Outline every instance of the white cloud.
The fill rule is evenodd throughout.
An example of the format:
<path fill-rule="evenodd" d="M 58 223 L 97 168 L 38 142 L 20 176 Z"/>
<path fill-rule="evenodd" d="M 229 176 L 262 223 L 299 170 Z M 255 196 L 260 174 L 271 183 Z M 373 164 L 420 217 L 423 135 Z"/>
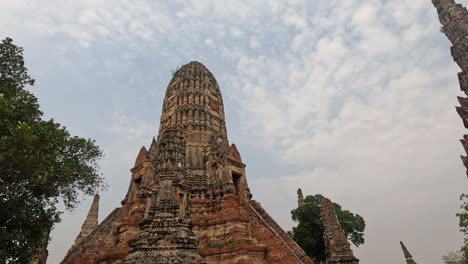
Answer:
<path fill-rule="evenodd" d="M 327 24 L 327 30 L 317 41 L 308 43 L 312 48 L 301 48 L 296 38 L 290 42 L 290 49 L 283 52 L 289 56 L 280 57 L 248 56 L 238 53 L 237 75 L 232 77 L 233 86 L 243 88 L 239 103 L 245 114 L 243 120 L 245 136 L 249 135 L 253 144 L 267 144 L 293 165 L 298 164 L 308 167 L 298 174 L 286 175 L 274 180 L 259 179 L 251 183 L 273 191 L 280 186 L 287 186 L 275 191 L 261 193 L 263 199 L 286 225 L 291 224 L 283 213 L 274 208 L 291 208 L 291 197 L 297 187 L 302 187 L 308 194 L 323 193 L 366 217 L 368 223 L 367 244 L 357 252 L 365 254 L 365 262 L 382 263 L 382 257 L 393 264 L 401 259 L 398 253 L 389 255 L 385 248 L 395 245 L 402 239 L 410 241 L 420 262 L 437 263 L 441 255 L 458 248 L 454 243 L 461 243 L 454 214 L 457 210 L 457 195 L 464 190 L 458 186 L 465 181 L 463 168 L 457 155 L 463 151 L 457 140 L 462 134 L 461 123 L 453 107 L 458 87 L 456 80 L 457 67 L 450 60 L 449 48 L 434 45 L 434 39 L 441 38 L 433 7 L 419 2 L 404 10 L 420 15 L 420 19 L 410 21 L 395 21 L 401 16 L 399 7 L 406 4 L 402 1 L 393 1 L 393 9 L 380 2 L 372 1 L 347 9 L 348 14 L 342 17 L 352 17 L 349 24 Z M 427 227 L 450 245 L 427 251 Z M 324 21 L 317 17 L 302 35 L 314 36 L 314 29 Z M 426 18 L 428 12 L 433 12 L 432 21 Z M 291 55 L 305 49 L 307 54 Z M 425 221 L 424 227 L 419 227 L 422 217 Z M 289 195 L 289 202 L 284 201 L 283 195 Z M 438 199 L 431 207 L 426 203 Z M 400 251 L 397 246 L 391 250 Z M 252 135 L 251 131 L 261 131 Z"/>

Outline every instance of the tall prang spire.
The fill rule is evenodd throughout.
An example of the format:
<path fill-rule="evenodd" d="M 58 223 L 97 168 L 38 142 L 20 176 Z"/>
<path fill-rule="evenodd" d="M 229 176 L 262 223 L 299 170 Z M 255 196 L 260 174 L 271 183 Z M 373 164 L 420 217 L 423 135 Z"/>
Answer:
<path fill-rule="evenodd" d="M 213 175 L 212 170 L 217 167 L 215 163 L 220 163 L 233 148 L 229 143 L 227 135 L 225 121 L 224 106 L 219 86 L 213 74 L 200 62 L 193 61 L 184 65 L 174 73 L 166 91 L 160 122 L 159 132 L 153 152 L 158 152 L 157 148 L 161 146 L 162 138 L 177 134 L 185 141 L 185 167 L 190 172 L 185 176 L 188 185 L 199 190 L 219 190 L 228 188 L 233 192 L 236 190 L 228 186 L 230 179 L 225 173 L 219 177 Z M 245 177 L 240 177 L 239 182 L 247 187 Z M 242 196 L 249 196 L 242 191 Z M 221 173 L 221 168 L 219 168 L 217 173 Z"/>
<path fill-rule="evenodd" d="M 252 197 L 247 181 L 245 165 L 235 144 L 229 144 L 225 123 L 224 106 L 219 87 L 213 75 L 205 66 L 198 62 L 190 62 L 175 72 L 168 86 L 163 104 L 158 135 L 153 140 L 147 152 L 143 147 L 132 170 L 132 176 L 128 194 L 122 203 L 122 207 L 115 210 L 85 239 L 68 254 L 63 264 L 106 262 L 119 259 L 129 264 L 144 263 L 162 264 L 173 263 L 209 264 L 220 263 L 281 263 L 312 264 L 312 260 L 306 254 Z"/>
<path fill-rule="evenodd" d="M 98 225 L 98 219 L 99 203 L 100 195 L 96 193 L 94 196 L 92 204 L 90 209 L 84 222 L 82 226 L 79 234 L 75 240 L 74 246 L 78 245 L 78 244 L 90 234 L 91 234 Z"/>
<path fill-rule="evenodd" d="M 175 72 L 167 88 L 163 106 L 159 132 L 161 133 L 168 128 L 186 130 L 199 131 L 201 137 L 192 140 L 202 143 L 208 143 L 209 137 L 206 135 L 218 135 L 222 138 L 227 140 L 223 102 L 218 84 L 213 74 L 202 64 L 195 61 L 184 65 Z"/>
<path fill-rule="evenodd" d="M 412 258 L 412 256 L 402 241 L 400 241 L 400 244 L 402 248 L 407 264 L 417 264 Z"/>
<path fill-rule="evenodd" d="M 454 60 L 462 70 L 458 75 L 460 89 L 468 96 L 468 10 L 460 4 L 458 4 L 453 0 L 431 0 L 436 8 L 442 26 L 441 31 L 445 34 L 452 44 L 451 53 Z M 461 107 L 456 107 L 456 110 L 462 119 L 465 127 L 468 128 L 468 97 L 457 97 Z M 464 135 L 464 139 L 461 140 L 462 144 L 467 152 L 468 153 L 467 141 L 468 135 Z M 460 156 L 467 170 L 467 176 L 468 174 L 468 159 L 464 156 Z"/>
<path fill-rule="evenodd" d="M 324 231 L 323 235 L 325 243 L 326 259 L 326 264 L 358 264 L 359 260 L 355 257 L 348 241 L 346 235 L 342 229 L 337 216 L 333 203 L 327 198 L 323 197 L 321 205 L 321 215 L 324 227 Z"/>

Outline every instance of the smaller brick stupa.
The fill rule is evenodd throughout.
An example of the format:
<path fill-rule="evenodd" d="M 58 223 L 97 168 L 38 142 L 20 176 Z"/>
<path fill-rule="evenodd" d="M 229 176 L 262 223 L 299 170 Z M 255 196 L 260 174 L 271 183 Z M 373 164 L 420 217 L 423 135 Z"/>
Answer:
<path fill-rule="evenodd" d="M 84 222 L 82 226 L 79 234 L 76 238 L 73 246 L 75 246 L 79 244 L 82 240 L 88 236 L 95 230 L 98 225 L 98 221 L 99 201 L 100 197 L 99 194 L 95 194 L 91 207 Z"/>
<path fill-rule="evenodd" d="M 358 264 L 359 260 L 355 257 L 348 241 L 346 235 L 342 229 L 335 211 L 333 203 L 327 198 L 325 196 L 322 200 L 321 209 L 321 215 L 324 227 L 324 231 L 323 235 L 325 243 L 326 253 L 326 264 Z"/>

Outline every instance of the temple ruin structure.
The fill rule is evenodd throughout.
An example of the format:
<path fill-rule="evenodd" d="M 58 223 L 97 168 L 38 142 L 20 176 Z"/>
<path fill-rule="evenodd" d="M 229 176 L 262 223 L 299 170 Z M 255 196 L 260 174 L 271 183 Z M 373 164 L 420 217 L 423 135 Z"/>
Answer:
<path fill-rule="evenodd" d="M 451 53 L 454 60 L 462 70 L 458 74 L 460 89 L 468 96 L 468 12 L 466 8 L 452 0 L 431 0 L 436 8 L 441 26 L 441 30 L 446 36 L 452 44 Z M 465 127 L 468 128 L 468 97 L 464 96 L 465 97 L 457 97 L 460 105 L 456 110 L 462 119 Z M 468 153 L 468 136 L 466 133 L 461 141 L 466 153 Z M 467 169 L 467 176 L 468 174 L 468 158 L 465 156 L 461 156 L 464 165 Z"/>
<path fill-rule="evenodd" d="M 347 237 L 341 226 L 339 221 L 333 204 L 328 198 L 324 197 L 321 204 L 321 216 L 323 223 L 324 228 L 323 237 L 325 242 L 326 254 L 326 264 L 358 264 L 359 260 L 354 256 L 351 246 L 347 239 Z"/>
<path fill-rule="evenodd" d="M 314 263 L 304 252 L 252 197 L 247 181 L 244 164 L 237 147 L 229 142 L 225 122 L 224 105 L 219 87 L 213 74 L 200 62 L 190 62 L 175 72 L 167 88 L 161 116 L 158 136 L 152 140 L 149 148 L 141 147 L 133 167 L 128 191 L 119 208 L 114 209 L 99 225 L 94 226 L 97 206 L 93 205 L 77 240 L 63 260 L 62 264 L 103 263 L 249 263 Z"/>

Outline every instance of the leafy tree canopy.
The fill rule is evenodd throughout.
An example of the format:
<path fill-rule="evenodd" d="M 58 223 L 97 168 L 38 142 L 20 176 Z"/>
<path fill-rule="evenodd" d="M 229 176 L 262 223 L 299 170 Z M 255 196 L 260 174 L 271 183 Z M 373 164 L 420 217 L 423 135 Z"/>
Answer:
<path fill-rule="evenodd" d="M 323 196 L 319 194 L 312 196 L 307 196 L 304 200 L 304 205 L 301 207 L 291 211 L 292 219 L 299 224 L 289 232 L 288 232 L 291 236 L 305 252 L 310 257 L 319 260 L 325 260 L 325 244 L 323 238 L 324 226 L 320 214 L 321 204 Z M 354 214 L 347 210 L 343 210 L 340 205 L 333 203 L 342 228 L 348 238 L 354 245 L 358 246 L 364 243 L 364 237 L 365 221 L 360 215 Z"/>
<path fill-rule="evenodd" d="M 97 161 L 103 156 L 102 152 L 93 140 L 73 136 L 62 126 L 53 120 L 43 120 L 37 99 L 34 95 L 25 89 L 25 85 L 34 85 L 34 80 L 29 76 L 23 60 L 23 49 L 14 45 L 11 38 L 6 38 L 0 44 L 0 230 L 0 259 L 10 263 L 27 263 L 37 247 L 41 245 L 55 223 L 60 222 L 60 211 L 57 207 L 59 201 L 63 201 L 66 209 L 73 209 L 77 202 L 78 193 L 92 194 L 103 185 L 103 179 L 98 170 Z"/>
<path fill-rule="evenodd" d="M 458 252 L 451 252 L 448 254 L 442 257 L 443 263 L 446 264 L 468 264 L 468 262 L 465 258 L 464 256 L 464 252 L 460 251 L 456 251 Z"/>
<path fill-rule="evenodd" d="M 461 207 L 460 205 L 461 211 L 456 215 L 459 220 L 459 227 L 460 231 L 464 234 L 464 244 L 459 251 L 449 253 L 448 255 L 443 256 L 443 263 L 448 264 L 468 264 L 468 194 L 461 194 L 460 199 L 462 202 Z"/>

